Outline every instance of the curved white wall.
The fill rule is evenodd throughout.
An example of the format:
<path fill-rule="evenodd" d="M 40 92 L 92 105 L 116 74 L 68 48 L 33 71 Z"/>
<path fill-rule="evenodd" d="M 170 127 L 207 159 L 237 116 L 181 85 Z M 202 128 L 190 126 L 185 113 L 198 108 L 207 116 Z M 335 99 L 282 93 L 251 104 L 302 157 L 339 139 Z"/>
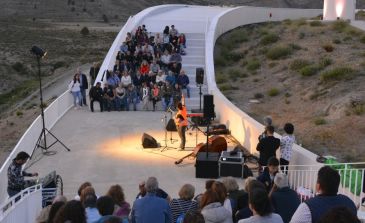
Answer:
<path fill-rule="evenodd" d="M 206 70 L 209 93 L 214 95 L 215 110 L 220 122 L 226 124 L 231 131 L 233 136 L 246 148 L 253 153 L 255 153 L 259 134 L 263 132 L 264 126 L 239 109 L 228 100 L 226 98 L 217 87 L 215 80 L 214 60 L 213 56 L 215 43 L 219 36 L 230 30 L 243 25 L 272 21 L 280 21 L 286 19 L 291 19 L 308 18 L 316 16 L 322 13 L 322 10 L 285 9 L 275 8 L 276 9 L 251 7 L 239 7 L 222 13 L 214 18 L 211 22 L 206 37 L 206 52 L 205 56 L 206 64 Z M 316 155 L 297 145 L 294 145 L 294 153 L 291 162 L 294 165 L 312 165 L 316 164 Z M 273 16 L 270 18 L 270 14 Z"/>

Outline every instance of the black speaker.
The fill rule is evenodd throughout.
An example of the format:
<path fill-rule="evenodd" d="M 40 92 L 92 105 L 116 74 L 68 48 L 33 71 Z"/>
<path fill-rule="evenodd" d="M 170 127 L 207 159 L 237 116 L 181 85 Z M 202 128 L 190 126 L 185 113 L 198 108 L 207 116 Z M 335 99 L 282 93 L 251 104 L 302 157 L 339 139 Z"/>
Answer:
<path fill-rule="evenodd" d="M 196 169 L 196 178 L 214 178 L 214 179 L 218 178 L 219 174 L 218 162 L 219 158 L 219 153 L 215 153 L 211 152 L 208 153 L 208 157 L 206 156 L 206 152 L 199 152 L 197 155 L 195 167 Z"/>
<path fill-rule="evenodd" d="M 213 95 L 206 94 L 205 96 L 204 94 L 204 100 L 203 115 L 205 119 L 209 119 L 209 120 L 214 118 L 215 114 L 214 115 L 214 110 Z"/>
<path fill-rule="evenodd" d="M 158 148 L 158 144 L 156 140 L 151 136 L 145 133 L 143 133 L 142 140 L 143 149 L 144 148 Z"/>
<path fill-rule="evenodd" d="M 196 68 L 196 84 L 198 84 L 202 85 L 204 82 L 204 69 L 202 68 Z"/>
<path fill-rule="evenodd" d="M 177 127 L 174 121 L 175 120 L 171 118 L 168 122 L 166 126 L 166 130 L 169 131 L 177 131 Z"/>

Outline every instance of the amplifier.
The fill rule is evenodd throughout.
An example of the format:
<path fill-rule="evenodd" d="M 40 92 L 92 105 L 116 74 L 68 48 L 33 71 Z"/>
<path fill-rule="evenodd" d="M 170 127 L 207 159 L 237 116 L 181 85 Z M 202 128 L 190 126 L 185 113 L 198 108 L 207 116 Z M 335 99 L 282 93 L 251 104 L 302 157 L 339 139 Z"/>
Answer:
<path fill-rule="evenodd" d="M 196 167 L 196 178 L 210 178 L 210 179 L 214 178 L 214 179 L 218 178 L 219 173 L 218 172 L 218 167 L 219 153 L 215 152 L 209 152 L 208 154 L 208 158 L 206 152 L 198 152 L 196 160 L 195 169 Z"/>
<path fill-rule="evenodd" d="M 219 176 L 222 177 L 228 176 L 237 177 L 243 178 L 244 176 L 244 172 L 243 174 L 244 168 L 244 160 L 242 156 L 242 152 L 233 152 L 223 151 L 220 157 L 219 162 Z"/>

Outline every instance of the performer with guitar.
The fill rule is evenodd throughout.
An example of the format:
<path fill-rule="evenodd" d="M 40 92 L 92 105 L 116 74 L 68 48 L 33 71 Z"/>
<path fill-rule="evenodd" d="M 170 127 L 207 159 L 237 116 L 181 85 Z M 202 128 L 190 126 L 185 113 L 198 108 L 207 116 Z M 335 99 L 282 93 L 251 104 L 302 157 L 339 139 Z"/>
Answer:
<path fill-rule="evenodd" d="M 182 97 L 182 102 L 179 102 L 177 108 L 178 106 L 178 111 L 175 116 L 175 122 L 178 132 L 181 141 L 180 146 L 180 150 L 178 151 L 184 151 L 185 147 L 186 140 L 185 133 L 188 125 L 187 112 L 185 105 L 185 99 L 186 98 Z"/>

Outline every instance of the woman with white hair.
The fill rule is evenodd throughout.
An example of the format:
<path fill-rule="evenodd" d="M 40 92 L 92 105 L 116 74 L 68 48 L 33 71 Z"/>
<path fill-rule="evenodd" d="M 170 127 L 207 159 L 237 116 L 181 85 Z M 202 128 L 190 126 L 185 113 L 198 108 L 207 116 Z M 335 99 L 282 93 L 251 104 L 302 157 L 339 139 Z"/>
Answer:
<path fill-rule="evenodd" d="M 184 185 L 183 185 L 179 192 L 179 198 L 171 200 L 170 205 L 172 215 L 173 223 L 177 222 L 177 218 L 178 219 L 182 222 L 183 216 L 189 211 L 197 211 L 198 207 L 198 203 L 194 200 L 191 200 L 194 198 L 195 190 L 194 186 L 190 184 L 186 184 Z"/>
<path fill-rule="evenodd" d="M 296 192 L 289 187 L 288 179 L 286 175 L 282 173 L 277 173 L 274 179 L 274 185 L 270 193 L 270 198 L 273 208 L 274 212 L 280 215 L 285 223 L 289 222 L 293 215 L 296 210 L 300 204 L 300 201 L 298 196 Z"/>

